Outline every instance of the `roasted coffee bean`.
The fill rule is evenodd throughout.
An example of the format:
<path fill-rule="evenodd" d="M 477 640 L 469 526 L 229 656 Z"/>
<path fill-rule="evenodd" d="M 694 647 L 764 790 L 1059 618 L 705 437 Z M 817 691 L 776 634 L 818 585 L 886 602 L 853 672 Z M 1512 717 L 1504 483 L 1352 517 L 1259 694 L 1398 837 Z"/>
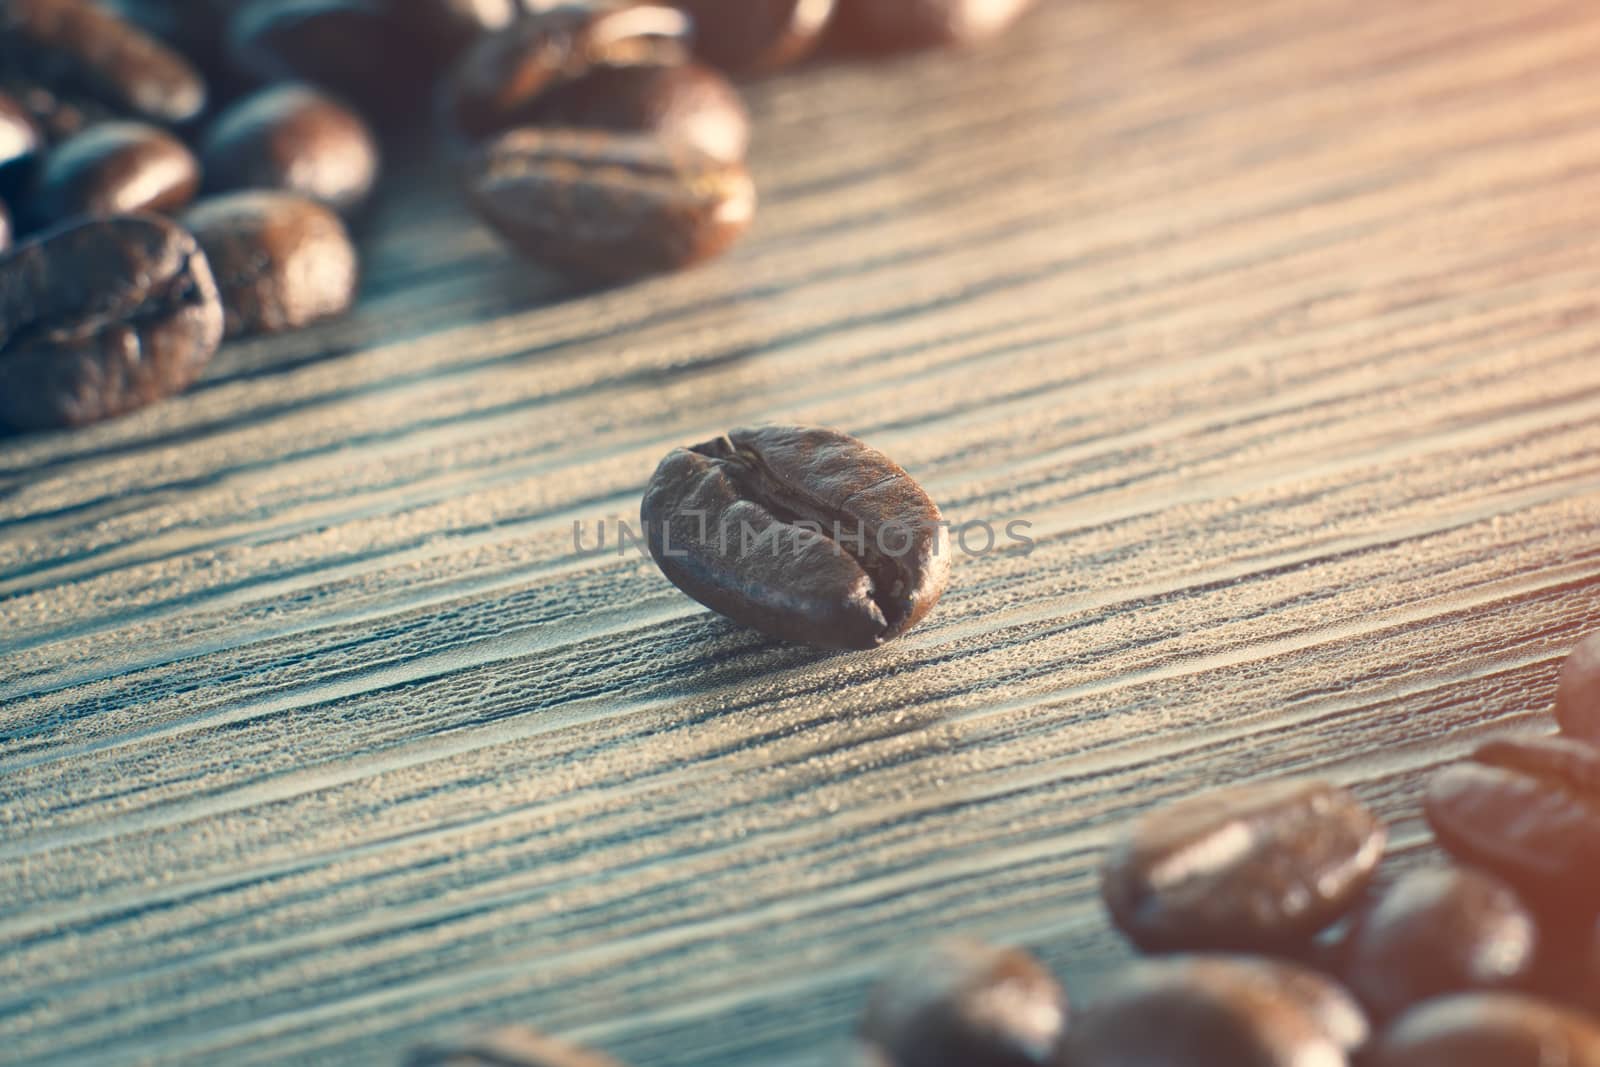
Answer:
<path fill-rule="evenodd" d="M 360 116 L 332 98 L 308 86 L 290 84 L 269 88 L 239 101 L 218 117 L 200 146 L 207 192 L 216 193 L 255 188 L 284 190 L 314 199 L 347 214 L 358 208 L 369 197 L 379 173 L 379 151 L 374 137 Z"/>
<path fill-rule="evenodd" d="M 143 123 L 118 121 L 98 124 L 51 149 L 37 171 L 30 201 L 30 215 L 36 226 L 49 225 L 79 215 L 103 216 L 144 211 L 170 213 L 183 208 L 193 198 L 200 181 L 199 163 L 185 145 L 166 131 Z"/>
<path fill-rule="evenodd" d="M 1117 924 L 1136 944 L 1149 951 L 1202 950 L 1285 950 L 1300 947 L 1351 908 L 1367 886 L 1382 856 L 1387 834 L 1377 820 L 1353 795 L 1330 784 L 1314 781 L 1284 781 L 1230 787 L 1189 797 L 1145 815 L 1109 856 L 1103 874 L 1103 895 Z"/>
<path fill-rule="evenodd" d="M 510 243 L 531 258 L 592 280 L 617 281 L 686 267 L 723 253 L 748 227 L 756 209 L 754 185 L 743 165 L 722 163 L 700 153 L 644 136 L 557 129 L 526 128 L 507 132 L 478 149 L 467 161 L 463 176 L 472 207 Z"/>
<path fill-rule="evenodd" d="M 1342 976 L 1375 1017 L 1390 1018 L 1427 999 L 1449 993 L 1518 988 L 1529 979 L 1536 960 L 1538 936 L 1535 919 L 1510 887 L 1486 873 L 1460 869 L 1418 871 L 1400 878 L 1360 914 L 1348 937 Z"/>
<path fill-rule="evenodd" d="M 132 24 L 86 0 L 7 0 L 0 4 L 0 69 L 7 77 L 35 82 L 51 91 L 71 95 L 76 91 L 96 98 L 124 114 L 159 122 L 181 123 L 196 117 L 206 105 L 206 84 L 196 69 L 183 57 Z"/>
<path fill-rule="evenodd" d="M 604 1055 L 547 1036 L 526 1027 L 507 1026 L 454 1043 L 417 1049 L 407 1058 L 406 1067 L 621 1067 L 616 1061 Z"/>
<path fill-rule="evenodd" d="M 1364 1067 L 1600 1067 L 1600 1028 L 1593 1020 L 1537 999 L 1503 994 L 1466 994 L 1432 1000 L 1411 1010 L 1386 1031 L 1363 1059 Z"/>
<path fill-rule="evenodd" d="M 834 10 L 836 0 L 675 0 L 695 21 L 695 51 L 707 62 L 728 71 L 739 73 L 771 70 L 797 61 L 811 52 L 819 42 Z"/>
<path fill-rule="evenodd" d="M 43 137 L 27 108 L 13 96 L 0 91 L 0 174 L 9 175 L 32 161 L 43 145 Z"/>
<path fill-rule="evenodd" d="M 713 610 L 776 637 L 822 647 L 864 649 L 885 643 L 910 629 L 934 607 L 947 585 L 951 554 L 941 545 L 939 509 L 912 477 L 877 450 L 834 430 L 799 427 L 744 429 L 670 454 L 659 464 L 646 490 L 640 512 L 648 546 L 659 567 L 678 588 Z"/>
<path fill-rule="evenodd" d="M 222 313 L 211 272 L 193 237 L 173 223 L 153 215 L 81 221 L 36 237 L 0 259 L 0 425 L 15 430 L 78 426 L 126 413 L 182 391 L 197 378 L 218 347 L 222 334 Z"/>
<path fill-rule="evenodd" d="M 295 81 L 310 83 L 352 101 L 369 116 L 412 120 L 425 96 L 429 67 L 425 48 L 411 38 L 391 11 L 376 0 L 248 0 L 234 12 L 227 29 L 227 50 L 233 66 L 248 79 L 260 83 Z"/>
<path fill-rule="evenodd" d="M 1533 906 L 1563 915 L 1600 912 L 1600 749 L 1566 738 L 1495 740 L 1478 749 L 1471 762 L 1447 767 L 1431 778 L 1424 811 L 1442 846 L 1465 862 L 1493 871 L 1518 888 Z"/>
<path fill-rule="evenodd" d="M 642 65 L 597 69 L 572 82 L 548 91 L 529 114 L 534 123 L 580 128 L 591 128 L 650 134 L 667 143 L 685 145 L 724 163 L 743 161 L 750 138 L 749 116 L 736 90 L 720 73 L 696 63 L 667 65 Z"/>
<path fill-rule="evenodd" d="M 1579 643 L 1565 661 L 1560 674 L 1556 703 L 1556 714 L 1564 735 L 1594 744 L 1600 744 L 1600 633 L 1595 633 Z"/>
<path fill-rule="evenodd" d="M 465 54 L 444 87 L 444 119 L 449 135 L 472 141 L 527 123 L 541 95 L 556 85 L 576 79 L 597 68 L 679 63 L 688 58 L 692 21 L 680 10 L 649 3 L 604 4 L 592 2 L 562 4 L 521 19 L 503 32 L 487 36 Z"/>
<path fill-rule="evenodd" d="M 1366 1024 L 1352 999 L 1331 980 L 1291 964 L 1220 957 L 1177 957 L 1135 965 L 1099 999 L 1077 1014 L 1066 1040 L 1064 1062 L 1072 1067 L 1346 1067 L 1349 1052 L 1366 1037 Z"/>
<path fill-rule="evenodd" d="M 224 307 L 228 337 L 293 330 L 345 312 L 354 300 L 359 274 L 358 256 L 344 225 L 333 211 L 312 200 L 277 191 L 246 191 L 202 200 L 184 216 L 212 265 Z"/>
<path fill-rule="evenodd" d="M 839 0 L 836 17 L 837 37 L 848 48 L 879 52 L 907 49 L 975 44 L 993 37 L 1007 28 L 1032 5 L 1033 0 Z"/>
<path fill-rule="evenodd" d="M 870 995 L 860 1029 L 861 1039 L 880 1050 L 893 1067 L 1040 1067 L 1053 1064 L 1069 1017 L 1066 994 L 1048 970 L 1022 950 L 997 948 L 969 939 L 950 939 L 903 961 Z"/>

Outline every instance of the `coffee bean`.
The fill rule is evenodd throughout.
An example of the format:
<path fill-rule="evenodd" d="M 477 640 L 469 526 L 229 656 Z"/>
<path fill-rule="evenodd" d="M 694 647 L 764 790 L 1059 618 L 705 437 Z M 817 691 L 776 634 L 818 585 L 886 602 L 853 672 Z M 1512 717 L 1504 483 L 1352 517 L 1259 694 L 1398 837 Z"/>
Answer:
<path fill-rule="evenodd" d="M 721 254 L 747 229 L 755 212 L 755 189 L 743 165 L 722 163 L 688 149 L 665 145 L 651 137 L 558 129 L 525 128 L 504 133 L 475 152 L 465 164 L 464 179 L 471 204 L 480 215 L 525 255 L 592 280 L 615 281 L 686 267 Z"/>
<path fill-rule="evenodd" d="M 35 226 L 49 225 L 81 214 L 102 216 L 147 211 L 167 214 L 183 208 L 193 197 L 200 181 L 199 163 L 185 145 L 166 131 L 143 123 L 118 121 L 101 123 L 56 146 L 46 156 L 34 180 L 29 213 Z"/>
<path fill-rule="evenodd" d="M 643 498 L 641 517 L 649 549 L 667 578 L 694 599 L 724 615 L 776 637 L 822 647 L 864 649 L 883 644 L 910 629 L 934 607 L 947 585 L 951 553 L 940 545 L 940 510 L 910 475 L 878 451 L 838 431 L 800 427 L 767 427 L 738 431 L 667 455 L 653 475 Z"/>
<path fill-rule="evenodd" d="M 406 1060 L 406 1067 L 621 1067 L 610 1057 L 547 1036 L 523 1026 L 506 1026 L 453 1043 L 416 1049 Z"/>
<path fill-rule="evenodd" d="M 412 120 L 425 96 L 429 65 L 425 49 L 411 38 L 391 12 L 375 0 L 248 0 L 233 12 L 227 30 L 227 51 L 232 64 L 243 76 L 261 85 L 290 80 L 310 83 L 350 100 L 372 117 Z"/>
<path fill-rule="evenodd" d="M 379 173 L 379 151 L 372 133 L 358 115 L 334 99 L 308 86 L 288 84 L 269 88 L 241 100 L 220 115 L 208 131 L 201 147 L 206 190 L 212 194 L 252 188 L 279 189 L 305 196 L 349 214 L 369 197 Z"/>
<path fill-rule="evenodd" d="M 1069 1015 L 1066 994 L 1048 970 L 1022 950 L 997 948 L 967 939 L 949 939 L 903 961 L 871 994 L 860 1029 L 862 1040 L 879 1049 L 892 1067 L 1041 1067 L 1053 1064 Z"/>
<path fill-rule="evenodd" d="M 835 8 L 835 0 L 677 0 L 678 6 L 684 8 L 695 21 L 695 50 L 705 61 L 732 73 L 772 70 L 802 59 L 817 46 Z"/>
<path fill-rule="evenodd" d="M 278 191 L 246 191 L 202 200 L 183 217 L 211 261 L 224 307 L 227 337 L 294 330 L 347 311 L 354 299 L 359 275 L 358 257 L 345 226 L 334 212 L 312 200 Z"/>
<path fill-rule="evenodd" d="M 1416 871 L 1399 879 L 1361 913 L 1348 936 L 1343 974 L 1348 985 L 1377 1017 L 1389 1018 L 1426 999 L 1443 994 L 1519 987 L 1529 979 L 1535 963 L 1538 938 L 1535 920 L 1511 888 L 1490 875 L 1469 869 Z"/>
<path fill-rule="evenodd" d="M 197 378 L 218 347 L 222 334 L 222 312 L 210 270 L 193 237 L 171 222 L 153 215 L 81 221 L 36 237 L 0 259 L 0 424 L 15 430 L 78 426 L 126 413 L 182 391 Z"/>
<path fill-rule="evenodd" d="M 485 37 L 462 58 L 443 89 L 446 132 L 470 142 L 526 123 L 540 96 L 556 85 L 579 78 L 595 68 L 682 63 L 688 57 L 692 23 L 682 11 L 650 3 L 603 4 L 594 2 L 562 4 L 523 18 L 504 31 Z"/>
<path fill-rule="evenodd" d="M 43 136 L 26 107 L 14 97 L 5 93 L 0 93 L 0 173 L 9 176 L 30 163 L 43 146 Z"/>
<path fill-rule="evenodd" d="M 1432 1000 L 1411 1010 L 1380 1037 L 1363 1061 L 1365 1067 L 1600 1067 L 1600 1026 L 1584 1016 L 1532 998 L 1503 994 L 1466 994 Z"/>
<path fill-rule="evenodd" d="M 1032 5 L 1033 0 L 839 0 L 836 17 L 837 37 L 847 48 L 878 51 L 974 44 L 989 39 L 1006 29 Z"/>
<path fill-rule="evenodd" d="M 1350 909 L 1368 884 L 1382 856 L 1387 834 L 1375 818 L 1351 793 L 1323 782 L 1286 781 L 1235 786 L 1192 796 L 1147 814 L 1109 855 L 1103 875 L 1103 895 L 1117 924 L 1136 944 L 1150 951 L 1205 949 L 1277 951 L 1298 948 Z"/>
<path fill-rule="evenodd" d="M 1218 957 L 1175 957 L 1134 966 L 1076 1017 L 1067 1038 L 1063 1062 L 1076 1067 L 1345 1067 L 1350 1051 L 1366 1037 L 1365 1022 L 1350 996 L 1330 980 L 1292 964 Z"/>
<path fill-rule="evenodd" d="M 36 82 L 50 91 L 66 94 L 80 92 L 98 99 L 125 114 L 158 122 L 181 123 L 196 117 L 206 104 L 206 85 L 197 70 L 179 54 L 130 23 L 86 0 L 8 0 L 0 6 L 0 68 L 8 77 Z"/>
<path fill-rule="evenodd" d="M 544 94 L 529 113 L 532 123 L 652 134 L 664 142 L 688 146 L 724 163 L 743 161 L 750 138 L 749 117 L 736 90 L 720 73 L 696 63 L 679 64 L 600 68 Z"/>
<path fill-rule="evenodd" d="M 1425 803 L 1425 815 L 1443 847 L 1465 862 L 1492 870 L 1518 888 L 1533 906 L 1562 914 L 1591 914 L 1600 909 L 1600 750 L 1581 742 L 1560 738 L 1496 740 L 1478 749 L 1471 762 L 1444 768 L 1430 780 Z"/>
<path fill-rule="evenodd" d="M 1556 715 L 1563 731 L 1567 736 L 1600 745 L 1600 633 L 1595 633 L 1579 643 L 1565 661 L 1561 670 L 1556 701 Z"/>

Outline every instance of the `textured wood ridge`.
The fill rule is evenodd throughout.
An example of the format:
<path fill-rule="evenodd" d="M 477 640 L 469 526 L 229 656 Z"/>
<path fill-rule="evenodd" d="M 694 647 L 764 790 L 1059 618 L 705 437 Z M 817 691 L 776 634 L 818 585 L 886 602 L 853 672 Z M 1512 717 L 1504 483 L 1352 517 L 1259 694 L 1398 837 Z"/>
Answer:
<path fill-rule="evenodd" d="M 1562 652 L 1600 620 L 1600 14 L 1592 0 L 1050 0 L 994 52 L 809 71 L 754 87 L 763 214 L 750 241 L 708 270 L 579 299 L 508 257 L 431 178 L 414 181 L 383 209 L 363 307 L 351 320 L 275 342 L 231 347 L 189 398 L 89 432 L 0 443 L 0 1062 L 392 1065 L 406 1046 L 477 1020 L 535 1021 L 649 1067 L 824 1064 L 886 954 L 954 927 L 1033 944 L 1085 994 L 1122 956 L 1094 894 L 1098 849 L 1142 807 L 1220 780 L 1313 771 L 1351 782 L 1389 816 L 1412 812 L 1420 775 L 1494 726 L 1541 724 Z M 959 558 L 947 600 L 925 626 L 879 654 L 830 656 L 770 644 L 707 615 L 636 556 L 575 552 L 572 523 L 634 515 L 643 481 L 669 446 L 759 420 L 829 423 L 862 435 L 913 471 L 957 521 L 1027 519 L 1037 548 Z"/>

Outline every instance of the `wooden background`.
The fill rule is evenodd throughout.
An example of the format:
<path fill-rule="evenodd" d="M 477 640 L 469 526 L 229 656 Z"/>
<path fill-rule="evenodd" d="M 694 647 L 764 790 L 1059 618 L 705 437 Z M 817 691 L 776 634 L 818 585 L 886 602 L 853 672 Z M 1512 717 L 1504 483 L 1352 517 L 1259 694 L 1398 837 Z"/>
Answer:
<path fill-rule="evenodd" d="M 1425 771 L 1503 723 L 1541 726 L 1561 653 L 1600 620 L 1600 11 L 1590 0 L 1050 0 L 993 50 L 806 71 L 752 87 L 764 214 L 733 256 L 690 275 L 583 297 L 515 261 L 465 215 L 440 178 L 414 174 L 379 212 L 363 306 L 350 319 L 297 336 L 227 348 L 191 396 L 109 426 L 0 444 L 0 1060 L 25 1063 L 393 1064 L 410 1044 L 483 1020 L 531 1020 L 649 1067 L 829 1064 L 873 973 L 894 952 L 956 928 L 1036 946 L 1084 998 L 1124 954 L 1097 904 L 1095 869 L 1106 839 L 1145 806 L 1224 780 L 1312 772 L 1352 783 L 1393 820 L 1399 849 L 1416 848 L 1416 788 Z M 634 516 L 642 483 L 669 447 L 758 420 L 833 424 L 865 437 L 917 474 L 955 521 L 1031 521 L 1037 549 L 960 558 L 945 603 L 920 630 L 876 654 L 830 655 L 775 645 L 706 614 L 637 557 L 574 552 L 573 523 Z"/>

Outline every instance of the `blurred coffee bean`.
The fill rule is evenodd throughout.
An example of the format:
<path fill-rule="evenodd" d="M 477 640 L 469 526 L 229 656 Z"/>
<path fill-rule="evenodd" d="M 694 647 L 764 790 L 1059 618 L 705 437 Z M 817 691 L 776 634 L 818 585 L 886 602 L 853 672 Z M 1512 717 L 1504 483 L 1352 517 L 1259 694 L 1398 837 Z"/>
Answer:
<path fill-rule="evenodd" d="M 222 311 L 208 265 L 192 236 L 170 221 L 152 215 L 85 220 L 41 235 L 0 258 L 0 425 L 15 430 L 81 426 L 134 410 L 187 389 L 211 359 L 223 335 Z"/>
<path fill-rule="evenodd" d="M 27 165 L 43 147 L 43 137 L 27 108 L 13 96 L 0 91 L 0 173 L 9 174 Z"/>
<path fill-rule="evenodd" d="M 523 18 L 504 31 L 484 37 L 464 55 L 443 88 L 443 116 L 449 135 L 473 141 L 526 123 L 541 94 L 553 86 L 576 79 L 598 67 L 623 67 L 644 64 L 659 65 L 683 62 L 688 56 L 693 23 L 678 9 L 647 3 L 604 4 L 592 2 L 562 4 Z"/>
<path fill-rule="evenodd" d="M 1561 670 L 1556 701 L 1556 714 L 1564 735 L 1594 744 L 1600 744 L 1600 632 L 1582 640 L 1566 659 Z"/>
<path fill-rule="evenodd" d="M 424 48 L 413 40 L 388 8 L 375 0 L 246 0 L 234 13 L 226 30 L 228 58 L 242 75 L 258 84 L 285 81 L 307 82 L 350 100 L 369 117 L 412 120 L 426 95 L 429 66 Z"/>
<path fill-rule="evenodd" d="M 143 123 L 119 121 L 100 123 L 51 149 L 37 170 L 29 203 L 29 215 L 34 227 L 54 224 L 80 214 L 102 216 L 147 211 L 167 214 L 181 209 L 193 198 L 200 181 L 199 164 L 184 143 L 160 128 Z"/>
<path fill-rule="evenodd" d="M 696 62 L 673 65 L 646 65 L 598 69 L 544 94 L 530 112 L 532 123 L 653 134 L 665 142 L 687 146 L 725 163 L 743 161 L 750 139 L 749 116 L 736 90 L 721 74 Z"/>
<path fill-rule="evenodd" d="M 695 21 L 695 52 L 707 62 L 729 72 L 741 73 L 771 70 L 798 61 L 816 48 L 834 10 L 836 0 L 675 0 Z"/>
<path fill-rule="evenodd" d="M 267 88 L 237 102 L 219 116 L 207 132 L 200 148 L 207 191 L 212 193 L 251 188 L 280 189 L 306 196 L 346 213 L 356 210 L 370 195 L 379 173 L 379 151 L 372 133 L 358 115 L 329 96 L 307 86 L 290 84 Z"/>
<path fill-rule="evenodd" d="M 1032 5 L 1033 0 L 839 0 L 835 21 L 838 39 L 846 48 L 880 52 L 910 49 L 975 44 L 991 38 L 1006 29 Z"/>
<path fill-rule="evenodd" d="M 1343 977 L 1367 1008 L 1380 1018 L 1389 1018 L 1424 1000 L 1447 993 L 1497 990 L 1518 987 L 1528 980 L 1536 962 L 1538 935 L 1535 920 L 1511 888 L 1487 873 L 1461 869 L 1417 871 L 1400 878 L 1360 914 L 1347 939 Z"/>
<path fill-rule="evenodd" d="M 278 191 L 246 191 L 202 200 L 183 217 L 212 264 L 225 313 L 226 333 L 230 337 L 295 329 L 346 312 L 355 297 L 359 273 L 358 256 L 344 225 L 333 211 L 309 199 Z"/>
<path fill-rule="evenodd" d="M 613 281 L 684 268 L 722 253 L 748 228 L 755 211 L 755 189 L 743 165 L 722 163 L 695 151 L 667 146 L 650 137 L 571 130 L 525 128 L 507 132 L 484 145 L 467 161 L 464 173 L 469 200 L 477 212 L 523 254 L 587 278 Z"/>
<path fill-rule="evenodd" d="M 199 72 L 177 52 L 126 21 L 86 0 L 8 0 L 0 5 L 0 71 L 5 78 L 36 82 L 53 93 L 89 95 L 128 115 L 159 122 L 181 123 L 196 117 L 206 105 L 206 86 Z"/>
<path fill-rule="evenodd" d="M 1048 970 L 1022 950 L 996 948 L 968 939 L 949 939 L 907 959 L 877 985 L 870 996 L 860 1028 L 861 1039 L 880 1050 L 891 1067 L 1042 1067 L 1053 1063 L 1069 1017 L 1066 994 Z"/>
<path fill-rule="evenodd" d="M 1330 979 L 1288 963 L 1225 957 L 1175 957 L 1135 965 L 1102 995 L 1077 1014 L 1068 1033 L 1063 1062 L 1074 1067 L 1346 1067 L 1349 1051 L 1366 1035 L 1365 1023 L 1350 997 Z"/>
<path fill-rule="evenodd" d="M 1590 1018 L 1530 997 L 1503 994 L 1467 994 L 1436 999 L 1414 1008 L 1383 1033 L 1363 1060 L 1364 1067 L 1600 1067 L 1600 1027 Z"/>
<path fill-rule="evenodd" d="M 1103 894 L 1115 921 L 1133 942 L 1149 951 L 1200 950 L 1276 950 L 1300 947 L 1351 908 L 1368 884 L 1382 856 L 1387 834 L 1377 820 L 1351 793 L 1324 782 L 1286 781 L 1230 787 L 1185 798 L 1144 816 L 1110 854 L 1103 876 Z"/>
<path fill-rule="evenodd" d="M 1467 863 L 1494 871 L 1521 891 L 1532 906 L 1560 914 L 1594 915 L 1600 908 L 1600 749 L 1566 738 L 1504 739 L 1486 744 L 1473 755 L 1473 761 L 1444 768 L 1430 780 L 1424 811 L 1442 846 Z"/>
<path fill-rule="evenodd" d="M 390 10 L 412 38 L 426 47 L 434 64 L 446 66 L 481 37 L 507 28 L 523 13 L 525 0 L 388 0 Z"/>
<path fill-rule="evenodd" d="M 406 1067 L 621 1067 L 616 1061 L 607 1056 L 547 1036 L 526 1027 L 506 1026 L 453 1043 L 416 1049 L 405 1061 Z"/>

